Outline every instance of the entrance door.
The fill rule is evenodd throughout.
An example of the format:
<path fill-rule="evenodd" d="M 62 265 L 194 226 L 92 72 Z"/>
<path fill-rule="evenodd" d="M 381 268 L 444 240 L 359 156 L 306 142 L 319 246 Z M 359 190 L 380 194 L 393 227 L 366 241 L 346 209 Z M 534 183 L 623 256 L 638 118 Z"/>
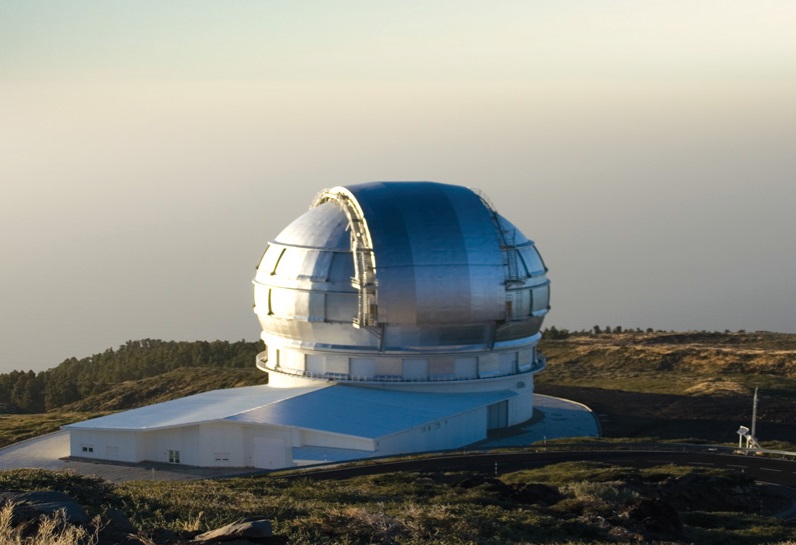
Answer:
<path fill-rule="evenodd" d="M 292 464 L 287 460 L 286 453 L 286 445 L 284 440 L 279 438 L 255 437 L 253 445 L 253 458 L 252 462 L 254 467 L 265 469 L 273 469 L 287 467 Z"/>
<path fill-rule="evenodd" d="M 487 430 L 506 428 L 508 425 L 508 401 L 503 401 L 488 407 L 488 415 Z"/>

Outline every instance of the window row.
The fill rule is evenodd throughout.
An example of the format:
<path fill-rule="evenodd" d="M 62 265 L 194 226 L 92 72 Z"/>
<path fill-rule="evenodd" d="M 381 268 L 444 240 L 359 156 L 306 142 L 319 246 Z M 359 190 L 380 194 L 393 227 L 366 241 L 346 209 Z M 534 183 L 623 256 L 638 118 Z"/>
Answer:
<path fill-rule="evenodd" d="M 351 322 L 357 314 L 358 297 L 356 293 L 335 293 L 293 290 L 282 288 L 269 288 L 257 285 L 255 298 L 258 313 L 285 319 L 296 319 L 312 322 Z M 508 319 L 521 320 L 533 316 L 545 315 L 549 307 L 549 283 L 538 286 L 515 289 L 506 291 L 506 313 Z"/>

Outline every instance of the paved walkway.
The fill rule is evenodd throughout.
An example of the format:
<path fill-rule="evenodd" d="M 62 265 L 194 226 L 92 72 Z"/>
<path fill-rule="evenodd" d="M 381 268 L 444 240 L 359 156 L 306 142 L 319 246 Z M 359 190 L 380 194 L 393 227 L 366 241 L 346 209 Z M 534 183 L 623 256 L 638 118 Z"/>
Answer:
<path fill-rule="evenodd" d="M 69 456 L 69 431 L 61 431 L 25 441 L 0 449 L 0 469 L 37 468 L 56 470 L 72 470 L 80 474 L 97 476 L 113 482 L 122 482 L 132 480 L 187 480 L 221 476 L 248 474 L 254 472 L 243 468 L 200 468 L 151 463 L 133 464 L 114 464 L 63 459 Z M 542 419 L 535 419 L 530 424 L 513 429 L 510 435 L 490 439 L 478 444 L 479 448 L 494 448 L 522 446 L 545 440 L 567 437 L 599 436 L 599 426 L 595 415 L 584 405 L 571 401 L 543 395 L 534 395 L 535 409 L 541 413 Z"/>

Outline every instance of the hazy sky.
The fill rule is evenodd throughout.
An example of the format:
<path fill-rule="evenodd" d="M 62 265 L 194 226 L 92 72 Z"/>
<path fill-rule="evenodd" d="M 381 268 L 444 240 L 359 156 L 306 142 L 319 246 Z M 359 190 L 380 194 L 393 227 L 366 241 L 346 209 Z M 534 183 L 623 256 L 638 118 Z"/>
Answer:
<path fill-rule="evenodd" d="M 599 324 L 677 329 L 796 331 L 796 4 L 792 1 L 447 1 L 73 1 L 0 0 L 0 371 L 51 368 L 69 356 L 83 357 L 139 338 L 256 340 L 259 330 L 252 309 L 251 278 L 264 246 L 325 187 L 378 180 L 429 180 L 478 187 L 487 193 L 499 211 L 537 243 L 550 269 L 553 308 L 545 324 L 577 329 Z"/>

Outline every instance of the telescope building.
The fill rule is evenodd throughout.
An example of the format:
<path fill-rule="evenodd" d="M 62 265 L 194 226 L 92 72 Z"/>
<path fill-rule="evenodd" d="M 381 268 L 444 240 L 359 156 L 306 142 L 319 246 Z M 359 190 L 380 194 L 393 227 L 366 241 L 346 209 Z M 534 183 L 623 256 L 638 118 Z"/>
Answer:
<path fill-rule="evenodd" d="M 496 211 L 483 194 L 465 187 L 431 182 L 376 182 L 331 188 L 320 193 L 307 211 L 291 223 L 267 245 L 254 278 L 255 312 L 261 325 L 265 350 L 257 356 L 257 366 L 268 375 L 268 385 L 216 391 L 66 426 L 71 432 L 72 456 L 130 461 L 148 460 L 196 465 L 273 468 L 301 464 L 462 447 L 486 438 L 489 431 L 525 422 L 533 415 L 533 377 L 546 363 L 536 348 L 549 302 L 548 272 L 533 242 Z"/>

